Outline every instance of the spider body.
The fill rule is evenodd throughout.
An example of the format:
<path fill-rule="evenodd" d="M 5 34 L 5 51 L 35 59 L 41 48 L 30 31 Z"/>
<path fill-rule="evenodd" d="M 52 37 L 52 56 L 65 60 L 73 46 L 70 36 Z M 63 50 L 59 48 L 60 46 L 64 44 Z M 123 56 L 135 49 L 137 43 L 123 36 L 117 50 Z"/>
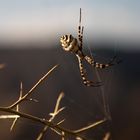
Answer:
<path fill-rule="evenodd" d="M 78 30 L 78 38 L 75 38 L 70 34 L 63 35 L 60 39 L 60 42 L 63 49 L 64 50 L 68 52 L 71 52 L 75 54 L 78 59 L 80 72 L 83 82 L 86 86 L 100 86 L 101 84 L 101 82 L 94 82 L 87 80 L 86 76 L 86 72 L 85 72 L 83 64 L 83 60 L 84 60 L 92 66 L 96 68 L 100 68 L 101 69 L 114 65 L 115 63 L 119 63 L 120 62 L 115 62 L 115 58 L 117 57 L 114 57 L 109 63 L 105 64 L 97 63 L 99 62 L 94 61 L 94 59 L 84 54 L 82 50 L 83 46 L 83 32 L 84 28 L 85 27 L 81 26 L 81 7 L 80 10 L 80 16 Z"/>
<path fill-rule="evenodd" d="M 78 53 L 76 52 L 80 49 L 77 39 L 75 38 L 70 34 L 71 35 L 65 35 L 60 38 L 60 40 L 62 47 L 65 51 L 69 51 L 74 53 Z"/>
<path fill-rule="evenodd" d="M 65 51 L 71 52 L 77 55 L 77 57 L 80 57 L 81 59 L 85 59 L 83 58 L 85 57 L 82 51 L 82 49 L 79 45 L 78 40 L 75 38 L 70 34 L 71 35 L 65 35 L 60 38 L 60 40 L 62 47 Z"/>

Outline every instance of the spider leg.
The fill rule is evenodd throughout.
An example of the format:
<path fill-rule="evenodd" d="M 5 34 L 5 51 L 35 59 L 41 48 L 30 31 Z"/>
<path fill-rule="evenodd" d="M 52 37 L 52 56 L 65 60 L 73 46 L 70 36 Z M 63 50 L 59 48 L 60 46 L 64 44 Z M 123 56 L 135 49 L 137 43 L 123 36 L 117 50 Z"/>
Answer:
<path fill-rule="evenodd" d="M 82 51 L 83 41 L 83 34 L 84 26 L 81 26 L 81 20 L 82 16 L 81 7 L 80 10 L 80 14 L 79 21 L 78 30 L 78 34 L 79 46 Z"/>
<path fill-rule="evenodd" d="M 90 57 L 88 56 L 86 56 L 84 57 L 87 62 L 91 65 L 96 68 L 98 68 L 102 69 L 113 65 L 118 64 L 122 61 L 120 60 L 115 59 L 118 57 L 115 56 L 109 61 L 110 62 L 105 64 L 99 63 L 95 61 Z"/>
<path fill-rule="evenodd" d="M 103 85 L 101 82 L 93 82 L 86 79 L 86 74 L 82 63 L 82 59 L 77 55 L 78 60 L 79 64 L 80 73 L 84 84 L 87 86 L 97 87 Z"/>

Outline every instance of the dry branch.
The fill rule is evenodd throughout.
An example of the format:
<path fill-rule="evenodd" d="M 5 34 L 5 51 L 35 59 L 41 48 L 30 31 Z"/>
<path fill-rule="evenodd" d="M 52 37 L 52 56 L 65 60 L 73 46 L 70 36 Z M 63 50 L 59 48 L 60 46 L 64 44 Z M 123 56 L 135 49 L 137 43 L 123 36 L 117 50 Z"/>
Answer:
<path fill-rule="evenodd" d="M 105 119 L 98 121 L 97 122 L 79 129 L 77 130 L 70 130 L 60 126 L 60 124 L 66 119 L 61 120 L 57 123 L 53 123 L 53 121 L 58 114 L 63 110 L 64 110 L 65 107 L 59 107 L 60 105 L 61 100 L 64 96 L 64 93 L 61 93 L 58 98 L 55 107 L 54 112 L 49 114 L 51 116 L 49 120 L 28 114 L 24 113 L 19 110 L 19 104 L 26 100 L 35 100 L 29 97 L 33 92 L 42 82 L 46 80 L 49 75 L 54 71 L 54 69 L 58 67 L 58 65 L 56 65 L 51 69 L 40 79 L 38 81 L 25 95 L 23 95 L 23 91 L 22 82 L 20 85 L 20 95 L 18 100 L 10 106 L 6 107 L 0 107 L 0 111 L 6 112 L 12 114 L 10 115 L 1 115 L 0 117 L 5 119 L 10 118 L 14 118 L 14 120 L 10 129 L 11 130 L 12 130 L 16 123 L 19 118 L 21 117 L 44 125 L 44 127 L 42 131 L 40 133 L 36 140 L 42 140 L 43 138 L 43 137 L 47 131 L 48 127 L 49 128 L 55 132 L 59 135 L 61 136 L 61 140 L 65 140 L 68 137 L 72 135 L 73 136 L 77 139 L 85 140 L 89 140 L 83 136 L 82 137 L 82 133 L 103 123 L 107 120 Z"/>
<path fill-rule="evenodd" d="M 52 69 L 48 70 L 50 71 L 48 72 L 40 79 L 39 80 L 26 94 L 14 103 L 10 106 L 8 107 L 12 109 L 13 108 L 17 105 L 24 101 L 24 100 L 28 99 L 28 98 L 37 87 L 50 75 L 54 70 L 54 69 L 58 67 L 58 65 L 55 65 Z"/>
<path fill-rule="evenodd" d="M 57 100 L 55 108 L 53 113 L 50 113 L 51 117 L 51 118 L 47 121 L 52 122 L 57 115 L 63 110 L 64 110 L 64 107 L 63 107 L 59 109 L 60 104 L 61 100 L 64 96 L 64 95 L 63 91 L 62 94 L 61 92 Z M 49 128 L 47 124 L 45 127 L 44 125 L 44 127 L 38 136 L 36 140 L 42 140 L 47 131 L 48 127 Z M 57 124 L 57 125 L 61 125 L 59 124 L 63 122 L 63 120 L 58 123 Z M 61 134 L 57 132 L 60 136 Z"/>

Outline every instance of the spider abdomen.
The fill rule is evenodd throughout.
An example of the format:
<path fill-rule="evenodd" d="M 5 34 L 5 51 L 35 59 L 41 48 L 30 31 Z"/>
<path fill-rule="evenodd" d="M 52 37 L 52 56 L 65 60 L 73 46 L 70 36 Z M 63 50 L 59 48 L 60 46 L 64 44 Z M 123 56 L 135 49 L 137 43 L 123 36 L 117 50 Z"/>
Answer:
<path fill-rule="evenodd" d="M 71 35 L 64 35 L 60 38 L 60 42 L 62 47 L 65 51 L 68 51 L 76 53 L 79 49 L 79 45 L 77 39 L 75 38 Z"/>

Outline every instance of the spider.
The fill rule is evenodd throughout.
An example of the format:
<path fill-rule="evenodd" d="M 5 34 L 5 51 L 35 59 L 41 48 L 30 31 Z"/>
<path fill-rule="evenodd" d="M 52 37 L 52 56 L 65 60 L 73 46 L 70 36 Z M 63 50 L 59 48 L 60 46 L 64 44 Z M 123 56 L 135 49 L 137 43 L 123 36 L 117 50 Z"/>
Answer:
<path fill-rule="evenodd" d="M 119 63 L 119 61 L 116 61 L 116 56 L 112 58 L 113 59 L 109 62 L 105 64 L 97 63 L 99 62 L 94 61 L 94 59 L 84 54 L 82 48 L 83 50 L 83 36 L 84 26 L 81 26 L 81 18 L 82 14 L 81 11 L 81 7 L 80 9 L 80 13 L 78 29 L 78 38 L 73 37 L 71 34 L 68 34 L 64 35 L 60 38 L 60 42 L 62 47 L 65 51 L 74 53 L 76 56 L 78 60 L 79 64 L 80 73 L 84 84 L 87 86 L 91 86 L 95 87 L 103 85 L 100 83 L 102 82 L 95 82 L 87 80 L 86 75 L 86 74 L 83 64 L 83 60 L 84 60 L 92 66 L 96 68 L 98 68 L 102 69 L 113 65 L 117 63 Z"/>

